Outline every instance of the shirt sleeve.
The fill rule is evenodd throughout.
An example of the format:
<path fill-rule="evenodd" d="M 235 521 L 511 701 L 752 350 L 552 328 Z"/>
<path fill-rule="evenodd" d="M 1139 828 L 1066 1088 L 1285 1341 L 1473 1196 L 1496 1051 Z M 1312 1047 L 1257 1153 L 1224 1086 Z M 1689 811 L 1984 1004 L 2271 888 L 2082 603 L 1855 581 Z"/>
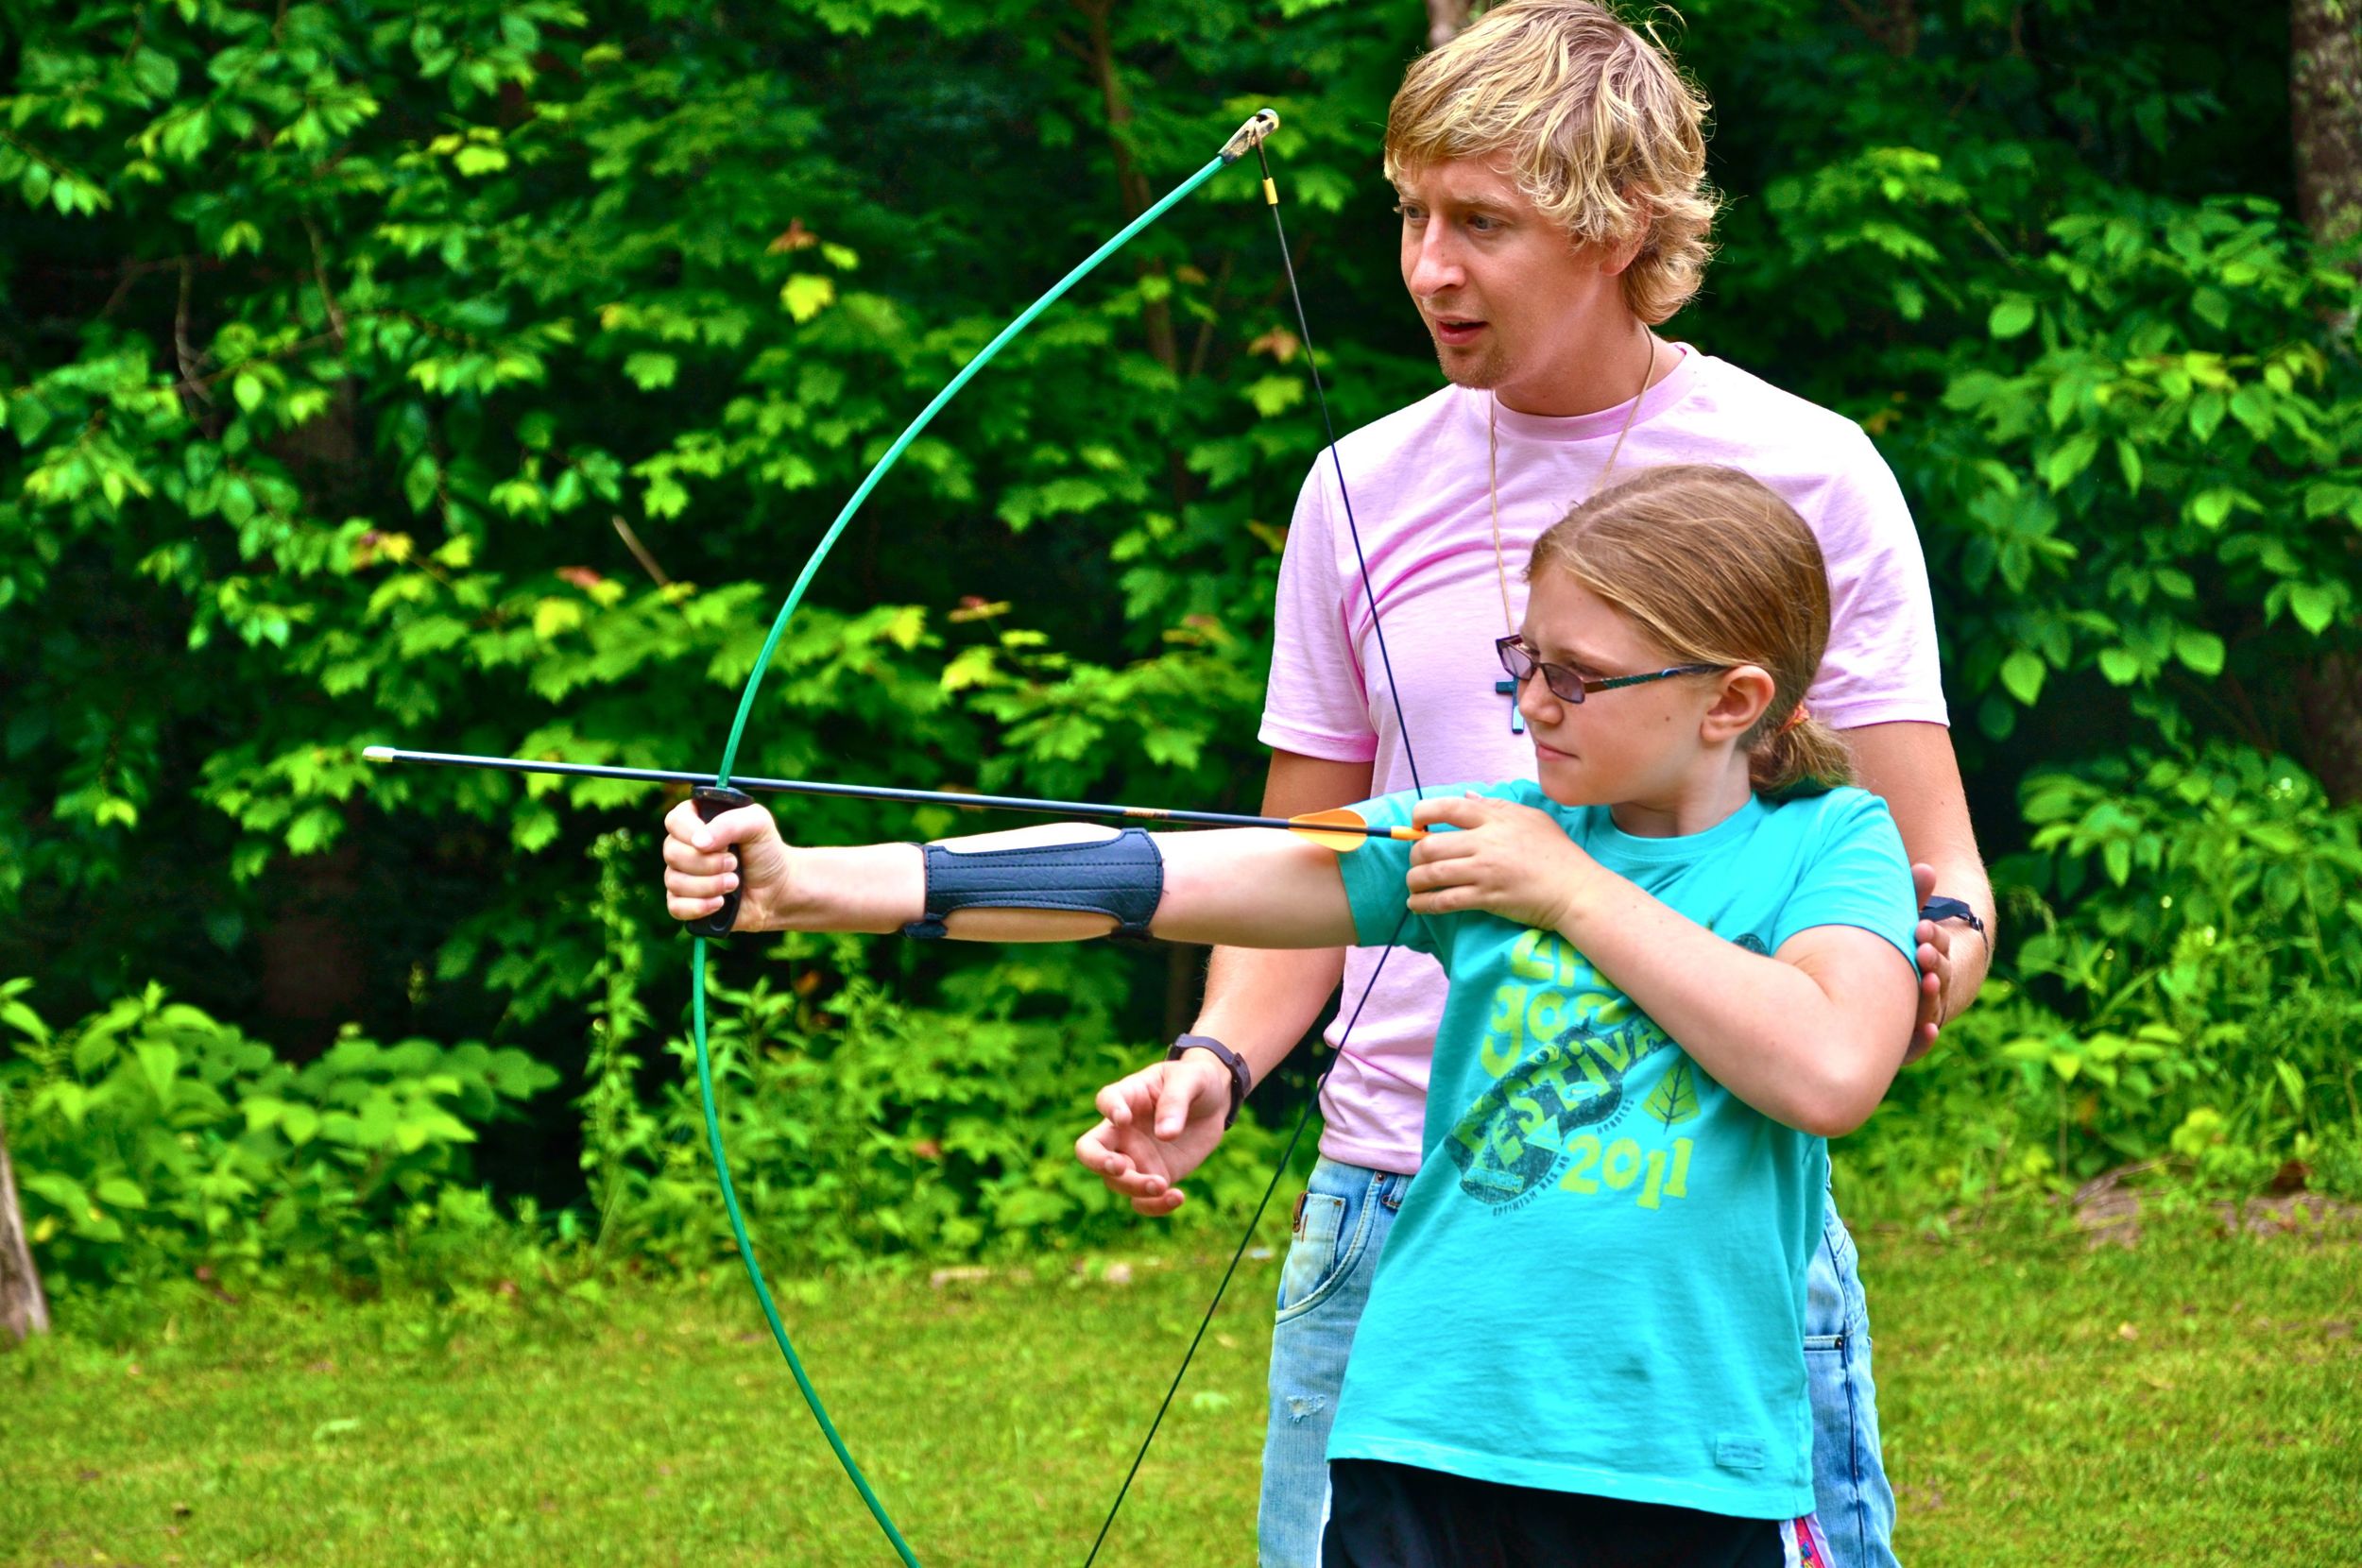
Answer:
<path fill-rule="evenodd" d="M 1301 489 L 1282 557 L 1275 596 L 1275 642 L 1258 740 L 1268 746 L 1326 760 L 1363 762 L 1377 758 L 1378 735 L 1371 718 L 1367 681 L 1351 626 L 1335 499 L 1324 452 Z"/>
<path fill-rule="evenodd" d="M 1900 486 L 1868 437 L 1856 428 L 1857 453 L 1835 475 L 1821 502 L 1823 540 L 1831 587 L 1831 632 L 1821 668 L 1807 696 L 1813 714 L 1840 730 L 1892 722 L 1948 723 L 1930 588 L 1923 548 Z"/>
<path fill-rule="evenodd" d="M 1355 926 L 1357 946 L 1378 946 L 1394 941 L 1426 953 L 1434 951 L 1429 922 L 1423 916 L 1408 915 L 1407 878 L 1412 843 L 1373 836 L 1360 848 L 1340 854 L 1340 867 Z M 1353 809 L 1374 827 L 1408 826 L 1418 796 L 1417 792 L 1403 792 L 1364 802 Z"/>
<path fill-rule="evenodd" d="M 1900 835 L 1885 801 L 1864 791 L 1843 790 L 1821 798 L 1819 821 L 1808 861 L 1775 922 L 1773 952 L 1797 933 L 1818 927 L 1845 926 L 1863 929 L 1889 940 L 1916 969 L 1917 905 L 1909 863 Z"/>
<path fill-rule="evenodd" d="M 1339 863 L 1356 929 L 1356 946 L 1381 946 L 1391 942 L 1442 959 L 1449 966 L 1451 936 L 1462 926 L 1463 915 L 1427 915 L 1408 913 L 1407 878 L 1413 843 L 1373 836 L 1359 849 L 1342 854 Z M 1417 801 L 1473 793 L 1522 802 L 1534 787 L 1513 782 L 1498 784 L 1464 783 L 1429 787 L 1424 795 L 1413 790 L 1378 797 L 1352 808 L 1373 827 L 1409 826 Z"/>

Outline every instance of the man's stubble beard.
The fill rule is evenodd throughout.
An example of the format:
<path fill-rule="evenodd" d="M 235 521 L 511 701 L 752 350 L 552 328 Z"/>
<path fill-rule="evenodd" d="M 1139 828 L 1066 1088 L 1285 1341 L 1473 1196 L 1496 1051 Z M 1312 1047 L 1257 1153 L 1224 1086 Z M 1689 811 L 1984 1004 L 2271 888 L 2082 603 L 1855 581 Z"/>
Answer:
<path fill-rule="evenodd" d="M 1506 378 L 1509 370 L 1507 355 L 1489 346 L 1481 354 L 1455 356 L 1438 342 L 1435 346 L 1439 369 L 1451 384 L 1472 390 L 1489 390 L 1498 387 Z"/>

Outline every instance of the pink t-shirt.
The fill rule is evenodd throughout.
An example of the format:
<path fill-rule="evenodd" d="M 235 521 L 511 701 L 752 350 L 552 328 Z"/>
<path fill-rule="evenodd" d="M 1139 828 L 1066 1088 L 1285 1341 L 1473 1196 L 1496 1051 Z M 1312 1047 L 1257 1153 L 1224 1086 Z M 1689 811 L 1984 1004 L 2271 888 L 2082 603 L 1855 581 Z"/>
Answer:
<path fill-rule="evenodd" d="M 1907 505 L 1892 475 L 1859 426 L 1721 361 L 1686 348 L 1679 365 L 1640 401 L 1574 418 L 1498 411 L 1499 513 L 1510 604 L 1505 621 L 1487 497 L 1487 393 L 1451 386 L 1352 434 L 1339 444 L 1421 782 L 1429 786 L 1534 776 L 1531 741 L 1512 728 L 1513 703 L 1492 644 L 1524 614 L 1522 566 L 1535 537 L 1596 487 L 1629 413 L 1633 415 L 1615 477 L 1676 463 L 1715 463 L 1745 470 L 1786 499 L 1817 533 L 1831 579 L 1833 625 L 1824 661 L 1807 699 L 1814 715 L 1841 729 L 1899 721 L 1947 723 L 1925 561 Z M 1327 760 L 1374 760 L 1373 794 L 1410 789 L 1413 782 L 1330 461 L 1324 452 L 1302 488 L 1277 584 L 1276 639 L 1259 739 L 1269 746 Z M 1446 989 L 1442 968 L 1426 955 L 1394 949 L 1326 1082 L 1322 1152 L 1341 1161 L 1398 1173 L 1417 1170 L 1432 1041 Z M 1381 950 L 1357 947 L 1349 955 L 1343 993 L 1347 1013 L 1361 997 Z M 1343 1014 L 1327 1034 L 1339 1044 Z"/>

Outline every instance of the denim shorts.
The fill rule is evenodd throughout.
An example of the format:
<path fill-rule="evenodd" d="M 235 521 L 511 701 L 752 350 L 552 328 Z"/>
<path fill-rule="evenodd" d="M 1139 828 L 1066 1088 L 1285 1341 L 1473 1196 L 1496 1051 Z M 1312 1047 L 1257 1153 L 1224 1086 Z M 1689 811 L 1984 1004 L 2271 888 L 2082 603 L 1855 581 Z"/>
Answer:
<path fill-rule="evenodd" d="M 1269 1383 L 1270 1400 L 1258 1520 L 1258 1560 L 1263 1568 L 1317 1568 L 1329 1499 L 1326 1449 L 1351 1345 L 1382 1247 L 1409 1186 L 1411 1177 L 1342 1164 L 1323 1157 L 1301 1196 L 1278 1296 Z M 1867 1311 L 1854 1243 L 1830 1200 L 1824 1203 L 1823 1236 L 1808 1269 L 1806 1356 L 1813 1412 L 1816 1513 L 1837 1568 L 1896 1568 L 1891 1543 L 1895 1507 L 1880 1457 Z"/>

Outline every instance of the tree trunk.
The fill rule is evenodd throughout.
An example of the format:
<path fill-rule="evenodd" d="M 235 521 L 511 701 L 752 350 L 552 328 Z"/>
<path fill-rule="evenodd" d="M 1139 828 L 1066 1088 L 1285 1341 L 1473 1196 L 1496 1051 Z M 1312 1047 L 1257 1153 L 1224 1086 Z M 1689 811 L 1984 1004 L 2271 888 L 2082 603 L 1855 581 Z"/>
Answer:
<path fill-rule="evenodd" d="M 2314 237 L 2323 246 L 2341 246 L 2362 235 L 2362 0 L 2293 0 L 2291 10 L 2291 127 L 2299 212 Z M 2362 269 L 2362 259 L 2349 256 L 2347 264 Z"/>
<path fill-rule="evenodd" d="M 2327 247 L 2351 247 L 2362 234 L 2362 0 L 2292 0 L 2290 81 L 2292 149 L 2299 212 L 2316 241 Z M 2305 759 L 2335 801 L 2362 801 L 2362 662 L 2334 655 L 2300 675 L 2298 688 L 2305 732 Z M 2349 249 L 2343 263 L 2362 277 L 2362 253 Z M 2351 316 L 2333 327 L 2351 332 Z"/>
<path fill-rule="evenodd" d="M 1111 38 L 1111 15 L 1115 0 L 1085 0 L 1077 6 L 1087 25 L 1087 62 L 1103 98 L 1122 207 L 1127 219 L 1137 216 L 1154 203 L 1154 193 L 1148 179 L 1134 162 L 1126 137 L 1135 115 L 1121 89 Z M 1179 373 L 1180 360 L 1170 303 L 1161 298 L 1146 301 L 1141 317 L 1151 351 L 1167 370 Z M 1141 262 L 1138 269 L 1141 276 L 1160 276 L 1164 270 L 1161 262 Z"/>
<path fill-rule="evenodd" d="M 1426 0 L 1426 9 L 1429 21 L 1429 41 L 1430 48 L 1439 48 L 1470 25 L 1472 8 L 1470 0 Z"/>
<path fill-rule="evenodd" d="M 44 1296 L 30 1254 L 7 1150 L 5 1124 L 0 1122 L 0 1327 L 11 1340 L 20 1341 L 31 1333 L 47 1331 L 50 1325 Z"/>

